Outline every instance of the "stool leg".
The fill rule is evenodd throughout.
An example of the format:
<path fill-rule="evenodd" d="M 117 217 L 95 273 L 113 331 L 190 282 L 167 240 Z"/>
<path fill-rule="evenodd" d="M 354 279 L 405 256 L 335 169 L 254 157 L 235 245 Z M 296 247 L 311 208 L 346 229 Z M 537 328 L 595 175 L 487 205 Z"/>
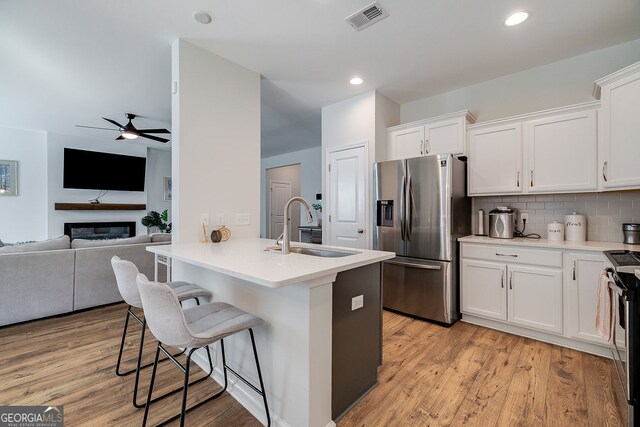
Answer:
<path fill-rule="evenodd" d="M 154 383 L 157 370 L 158 362 L 160 351 L 161 345 L 159 341 L 158 343 L 156 353 L 153 366 L 149 387 L 147 399 L 145 406 L 145 409 L 142 426 L 145 427 L 146 425 L 149 409 L 152 397 Z"/>
<path fill-rule="evenodd" d="M 184 427 L 185 420 L 186 414 L 186 406 L 188 390 L 189 382 L 189 378 L 191 357 L 195 349 L 192 349 L 187 353 L 184 376 L 183 393 L 181 411 L 180 426 Z"/>
<path fill-rule="evenodd" d="M 198 306 L 200 305 L 200 301 L 198 297 L 194 297 L 195 300 Z"/>
<path fill-rule="evenodd" d="M 253 330 L 250 327 L 249 330 L 256 366 L 260 384 L 262 395 L 266 413 L 267 419 L 267 427 L 269 427 L 271 422 L 267 402 L 267 398 L 262 376 L 255 342 Z"/>
<path fill-rule="evenodd" d="M 135 376 L 133 398 L 133 403 L 134 407 L 139 408 L 144 407 L 144 404 L 137 404 L 137 397 L 139 381 L 143 353 L 144 341 L 146 326 L 146 317 L 143 321 L 141 328 L 141 332 L 139 348 L 138 357 Z"/>
<path fill-rule="evenodd" d="M 218 394 L 222 394 L 226 390 L 228 382 L 228 378 L 226 361 L 224 344 L 224 340 L 220 339 L 221 350 L 222 356 L 223 367 L 224 383 L 223 390 Z"/>
<path fill-rule="evenodd" d="M 120 367 L 124 346 L 127 332 L 129 319 L 129 311 L 131 308 L 130 304 L 127 309 L 121 343 L 118 356 L 116 368 L 116 375 L 121 376 L 125 374 L 120 372 Z"/>

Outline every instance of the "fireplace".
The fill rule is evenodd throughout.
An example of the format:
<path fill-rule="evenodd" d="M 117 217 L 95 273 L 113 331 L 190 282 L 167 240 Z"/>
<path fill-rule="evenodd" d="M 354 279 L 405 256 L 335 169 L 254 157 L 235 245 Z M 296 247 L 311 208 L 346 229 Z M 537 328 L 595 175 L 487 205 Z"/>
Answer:
<path fill-rule="evenodd" d="M 136 221 L 129 222 L 96 222 L 74 223 L 64 223 L 64 234 L 69 236 L 71 240 L 78 239 L 86 239 L 97 240 L 121 238 L 132 237 L 136 235 Z"/>

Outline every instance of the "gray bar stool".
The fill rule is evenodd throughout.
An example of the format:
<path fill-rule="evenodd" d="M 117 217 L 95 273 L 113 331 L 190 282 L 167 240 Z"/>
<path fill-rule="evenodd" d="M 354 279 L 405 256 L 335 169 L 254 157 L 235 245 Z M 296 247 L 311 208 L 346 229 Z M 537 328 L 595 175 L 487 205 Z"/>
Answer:
<path fill-rule="evenodd" d="M 137 274 L 137 282 L 145 313 L 151 331 L 157 339 L 158 343 L 149 388 L 142 427 L 146 426 L 149 409 L 151 405 L 153 389 L 160 352 L 164 353 L 185 375 L 184 380 L 181 413 L 162 422 L 158 425 L 164 425 L 180 417 L 180 425 L 184 426 L 186 413 L 220 396 L 226 391 L 228 371 L 234 374 L 263 398 L 267 419 L 267 426 L 270 426 L 270 415 L 252 328 L 263 323 L 262 319 L 223 302 L 215 302 L 182 310 L 175 292 L 168 285 L 150 281 L 142 274 Z M 190 363 L 193 352 L 199 348 L 205 347 L 211 365 L 211 357 L 208 345 L 220 340 L 224 379 L 223 390 L 187 409 L 186 405 L 189 382 Z M 232 369 L 227 366 L 223 338 L 245 330 L 249 330 L 260 386 L 260 390 Z M 162 345 L 186 348 L 186 365 L 180 364 Z"/>
<path fill-rule="evenodd" d="M 127 260 L 122 259 L 117 256 L 112 256 L 111 262 L 115 275 L 118 288 L 123 300 L 128 304 L 123 333 L 116 368 L 116 374 L 119 376 L 126 376 L 135 372 L 135 378 L 133 398 L 133 404 L 136 408 L 140 408 L 144 407 L 144 403 L 138 403 L 137 398 L 140 370 L 152 366 L 152 363 L 141 366 L 146 326 L 146 316 L 142 319 L 132 311 L 132 307 L 143 308 L 140 296 L 136 282 L 136 276 L 140 273 L 135 264 Z M 120 371 L 122 355 L 130 317 L 133 317 L 141 326 L 140 343 L 136 368 L 125 372 Z M 210 292 L 199 287 L 185 282 L 177 281 L 167 283 L 175 292 L 179 301 L 183 301 L 191 299 L 195 299 L 196 303 L 200 305 L 199 298 L 212 296 Z M 182 389 L 176 389 L 171 392 L 156 398 L 159 399 L 175 393 Z M 179 353 L 174 356 L 177 356 L 183 353 Z M 204 377 L 197 381 L 205 379 Z"/>

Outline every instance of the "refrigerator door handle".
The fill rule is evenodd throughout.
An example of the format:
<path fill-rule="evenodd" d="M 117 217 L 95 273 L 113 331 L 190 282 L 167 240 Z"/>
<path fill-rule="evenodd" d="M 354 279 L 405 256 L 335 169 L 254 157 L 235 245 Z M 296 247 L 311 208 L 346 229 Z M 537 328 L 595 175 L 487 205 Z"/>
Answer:
<path fill-rule="evenodd" d="M 399 217 L 400 225 L 401 240 L 405 242 L 405 233 L 406 235 L 405 226 L 405 198 L 406 176 L 402 176 L 402 183 L 400 195 L 400 213 Z"/>
<path fill-rule="evenodd" d="M 406 240 L 411 242 L 412 230 L 413 214 L 412 210 L 413 204 L 413 197 L 412 188 L 411 177 L 410 174 L 407 178 L 406 193 L 405 198 L 406 206 L 405 210 L 406 220 L 406 226 L 405 224 L 406 232 Z"/>
<path fill-rule="evenodd" d="M 443 266 L 439 265 L 415 264 L 413 263 L 391 260 L 386 260 L 385 263 L 390 264 L 409 267 L 414 268 L 430 270 L 441 270 Z"/>

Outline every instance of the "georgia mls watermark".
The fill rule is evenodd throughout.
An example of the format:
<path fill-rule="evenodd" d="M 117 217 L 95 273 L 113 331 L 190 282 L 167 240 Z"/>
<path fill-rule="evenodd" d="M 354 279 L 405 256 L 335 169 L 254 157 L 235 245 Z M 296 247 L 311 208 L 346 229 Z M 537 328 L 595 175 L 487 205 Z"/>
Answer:
<path fill-rule="evenodd" d="M 57 406 L 0 406 L 0 427 L 64 427 L 64 416 L 63 405 Z"/>

